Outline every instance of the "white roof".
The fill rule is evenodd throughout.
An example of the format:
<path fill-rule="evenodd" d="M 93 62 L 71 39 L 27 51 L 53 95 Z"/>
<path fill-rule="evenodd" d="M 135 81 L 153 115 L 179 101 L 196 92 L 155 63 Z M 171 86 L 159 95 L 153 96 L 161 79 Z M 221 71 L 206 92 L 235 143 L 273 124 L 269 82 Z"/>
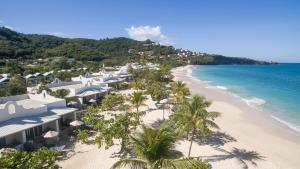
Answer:
<path fill-rule="evenodd" d="M 37 72 L 33 75 L 36 77 L 40 75 L 42 75 L 38 72 Z"/>
<path fill-rule="evenodd" d="M 7 77 L 3 77 L 5 78 L 0 79 L 0 83 L 4 82 L 9 79 Z"/>
<path fill-rule="evenodd" d="M 51 71 L 49 72 L 45 72 L 43 75 L 43 76 L 47 76 L 53 74 L 53 72 Z"/>
<path fill-rule="evenodd" d="M 23 117 L 11 119 L 5 122 L 1 123 L 0 124 L 0 138 L 12 134 L 23 131 L 24 130 L 46 123 L 59 119 L 60 117 L 56 115 L 53 115 L 53 113 L 48 113 L 46 114 L 42 114 L 37 116 L 27 117 Z"/>
<path fill-rule="evenodd" d="M 31 74 L 27 74 L 29 75 L 25 76 L 26 80 L 27 79 L 35 76 Z"/>
<path fill-rule="evenodd" d="M 92 90 L 87 90 L 81 93 L 76 95 L 76 96 L 80 97 L 84 97 L 92 95 L 106 92 L 106 90 L 98 90 L 94 89 Z"/>
<path fill-rule="evenodd" d="M 12 134 L 23 131 L 24 130 L 46 123 L 56 120 L 60 118 L 60 116 L 76 111 L 78 109 L 66 107 L 64 108 L 60 108 L 50 109 L 49 112 L 34 116 L 23 117 L 15 118 L 8 120 L 4 122 L 0 123 L 0 138 Z"/>
<path fill-rule="evenodd" d="M 50 110 L 50 112 L 60 116 L 73 112 L 77 110 L 76 108 L 64 107 L 66 108 L 55 108 Z"/>

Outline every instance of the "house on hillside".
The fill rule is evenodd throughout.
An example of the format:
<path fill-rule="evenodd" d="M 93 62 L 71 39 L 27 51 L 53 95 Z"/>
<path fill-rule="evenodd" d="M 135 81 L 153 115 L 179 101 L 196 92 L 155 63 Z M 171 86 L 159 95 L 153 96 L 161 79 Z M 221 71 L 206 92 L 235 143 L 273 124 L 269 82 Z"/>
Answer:
<path fill-rule="evenodd" d="M 9 74 L 0 74 L 0 87 L 5 87 L 7 83 L 8 83 L 10 79 L 8 75 Z"/>
<path fill-rule="evenodd" d="M 43 75 L 41 73 L 37 72 L 33 74 L 29 74 L 25 76 L 27 86 L 28 85 L 35 85 L 40 83 L 43 79 Z"/>

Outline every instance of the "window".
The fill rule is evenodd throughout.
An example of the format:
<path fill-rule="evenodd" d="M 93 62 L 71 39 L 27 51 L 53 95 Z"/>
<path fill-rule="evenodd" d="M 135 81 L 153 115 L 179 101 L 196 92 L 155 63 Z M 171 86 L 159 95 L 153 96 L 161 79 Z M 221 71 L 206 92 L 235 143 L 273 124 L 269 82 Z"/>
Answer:
<path fill-rule="evenodd" d="M 13 114 L 16 113 L 15 106 L 14 104 L 10 104 L 8 107 L 8 110 L 9 114 Z"/>

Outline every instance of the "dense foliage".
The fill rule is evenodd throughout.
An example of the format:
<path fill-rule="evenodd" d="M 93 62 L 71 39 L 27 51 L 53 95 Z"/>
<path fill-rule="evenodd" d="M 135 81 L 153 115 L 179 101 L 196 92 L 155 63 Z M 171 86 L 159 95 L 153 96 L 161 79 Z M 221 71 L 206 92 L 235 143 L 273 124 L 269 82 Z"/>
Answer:
<path fill-rule="evenodd" d="M 128 59 L 135 59 L 134 56 L 136 56 L 138 51 L 145 51 L 152 50 L 156 54 L 165 55 L 175 53 L 175 49 L 171 46 L 147 45 L 148 41 L 142 42 L 126 38 L 117 38 L 96 40 L 90 39 L 70 39 L 52 36 L 50 35 L 40 35 L 24 34 L 13 31 L 7 28 L 2 27 L 0 30 L 0 59 L 27 59 L 50 58 L 58 57 L 73 58 L 77 60 L 84 61 L 101 61 L 105 60 L 110 63 L 115 62 L 119 63 Z M 130 48 L 133 49 L 132 52 L 128 52 Z"/>
<path fill-rule="evenodd" d="M 123 37 L 97 40 L 80 38 L 74 39 L 57 37 L 49 35 L 25 34 L 16 32 L 4 27 L 0 27 L 0 67 L 4 67 L 11 68 L 10 64 L 14 62 L 16 69 L 1 71 L 6 72 L 13 72 L 22 74 L 24 69 L 36 71 L 46 71 L 50 69 L 68 69 L 72 67 L 80 67 L 83 63 L 89 67 L 95 67 L 99 66 L 99 62 L 110 66 L 113 65 L 120 65 L 129 62 L 135 62 L 146 63 L 147 61 L 163 63 L 174 66 L 178 66 L 186 64 L 189 62 L 192 64 L 266 64 L 266 62 L 259 62 L 251 59 L 226 57 L 219 55 L 211 55 L 207 54 L 195 57 L 178 57 L 177 54 L 181 51 L 171 46 L 165 46 L 154 44 L 150 40 L 142 41 L 138 41 Z M 32 61 L 36 62 L 36 59 L 43 59 L 42 61 L 38 60 L 38 64 L 27 66 L 32 63 Z"/>
<path fill-rule="evenodd" d="M 185 168 L 192 169 L 211 169 L 210 165 L 199 160 L 187 159 L 178 159 L 184 155 L 179 151 L 175 150 L 175 143 L 178 139 L 172 131 L 166 128 L 155 129 L 153 128 L 147 127 L 143 125 L 142 130 L 134 135 L 131 140 L 134 146 L 132 150 L 137 158 L 124 158 L 115 163 L 111 168 L 114 169 L 122 168 L 126 167 L 138 169 L 181 169 Z"/>
<path fill-rule="evenodd" d="M 3 169 L 26 169 L 24 168 L 33 169 L 57 169 L 60 167 L 56 164 L 56 160 L 58 155 L 57 153 L 46 148 L 42 148 L 41 150 L 33 152 L 17 151 L 12 152 L 0 158 L 0 168 Z"/>
<path fill-rule="evenodd" d="M 20 79 L 18 79 L 20 78 L 16 76 L 12 78 L 11 79 L 5 87 L 1 87 L 0 90 L 0 97 L 6 96 L 15 95 L 25 94 L 27 91 L 26 85 L 25 82 Z"/>
<path fill-rule="evenodd" d="M 92 130 L 80 130 L 78 133 L 78 138 L 84 142 L 88 142 L 88 141 L 92 142 L 96 144 L 100 147 L 104 145 L 106 149 L 114 145 L 114 140 L 119 139 L 121 143 L 121 148 L 120 153 L 127 153 L 128 148 L 129 144 L 129 138 L 131 134 L 137 127 L 141 123 L 140 118 L 144 113 L 133 112 L 117 113 L 113 113 L 103 112 L 98 109 L 94 107 L 89 107 L 83 117 L 85 124 L 92 126 Z M 91 133 L 98 133 L 93 139 L 88 140 L 89 134 Z"/>

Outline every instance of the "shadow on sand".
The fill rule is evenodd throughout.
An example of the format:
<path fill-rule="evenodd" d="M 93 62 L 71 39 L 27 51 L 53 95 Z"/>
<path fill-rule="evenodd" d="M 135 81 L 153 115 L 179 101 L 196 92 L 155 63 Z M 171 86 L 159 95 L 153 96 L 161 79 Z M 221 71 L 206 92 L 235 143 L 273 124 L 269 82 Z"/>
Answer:
<path fill-rule="evenodd" d="M 200 145 L 209 145 L 215 147 L 223 146 L 227 143 L 232 142 L 236 142 L 237 140 L 233 137 L 223 132 L 212 132 L 212 133 L 206 136 L 202 136 L 202 137 L 195 138 L 195 141 Z"/>
<path fill-rule="evenodd" d="M 204 137 L 199 137 L 194 140 L 200 145 L 209 145 L 213 147 L 213 148 L 218 151 L 223 153 L 219 155 L 205 156 L 200 156 L 196 158 L 201 159 L 210 162 L 222 161 L 223 160 L 231 159 L 235 158 L 236 159 L 240 162 L 243 167 L 243 169 L 247 169 L 249 168 L 247 162 L 255 166 L 257 166 L 257 165 L 256 161 L 265 159 L 265 157 L 260 155 L 260 154 L 255 151 L 248 151 L 244 149 L 239 149 L 235 147 L 230 151 L 224 149 L 220 147 L 223 146 L 227 143 L 232 142 L 236 142 L 237 140 L 233 137 L 225 133 L 221 132 L 213 132 L 209 135 Z"/>
<path fill-rule="evenodd" d="M 161 125 L 166 121 L 162 119 L 158 119 L 150 125 L 152 126 L 150 127 L 156 128 L 160 128 L 161 126 Z"/>
<path fill-rule="evenodd" d="M 243 167 L 243 169 L 247 169 L 249 168 L 247 162 L 255 166 L 257 166 L 257 165 L 256 161 L 263 160 L 264 160 L 265 157 L 260 155 L 260 154 L 255 151 L 248 151 L 244 149 L 239 149 L 234 147 L 231 151 L 223 150 L 225 149 L 215 147 L 215 149 L 219 151 L 225 153 L 221 155 L 203 156 L 199 156 L 198 158 L 202 159 L 209 162 L 214 162 L 219 161 L 236 158 L 241 164 Z"/>

